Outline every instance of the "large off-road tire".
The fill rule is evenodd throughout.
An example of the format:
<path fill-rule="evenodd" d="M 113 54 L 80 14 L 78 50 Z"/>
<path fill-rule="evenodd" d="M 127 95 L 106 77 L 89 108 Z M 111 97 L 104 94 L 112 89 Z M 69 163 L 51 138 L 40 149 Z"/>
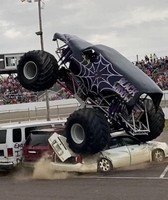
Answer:
<path fill-rule="evenodd" d="M 93 154 L 98 152 L 104 149 L 108 144 L 110 137 L 110 127 L 108 122 L 106 118 L 102 112 L 98 110 L 90 108 L 84 108 L 78 110 L 71 114 L 67 121 L 65 129 L 65 132 L 69 146 L 74 152 L 79 153 L 89 153 Z"/>
<path fill-rule="evenodd" d="M 43 90 L 51 88 L 53 86 L 57 79 L 58 73 L 58 69 L 59 67 L 56 60 L 54 56 L 47 52 L 40 50 L 33 50 L 35 51 L 30 51 L 24 54 L 21 58 L 19 62 L 17 67 L 18 79 L 22 86 L 27 89 L 29 90 L 36 91 L 43 91 Z"/>
<path fill-rule="evenodd" d="M 152 100 L 148 99 L 147 98 L 146 103 L 145 101 L 146 105 L 148 117 L 150 132 L 146 135 L 138 136 L 139 139 L 144 142 L 152 140 L 158 137 L 163 131 L 165 123 L 165 118 L 164 113 L 161 107 L 159 106 L 158 110 L 156 112 L 156 109 L 154 105 Z M 141 120 L 146 126 L 146 120 L 145 115 L 144 115 Z"/>

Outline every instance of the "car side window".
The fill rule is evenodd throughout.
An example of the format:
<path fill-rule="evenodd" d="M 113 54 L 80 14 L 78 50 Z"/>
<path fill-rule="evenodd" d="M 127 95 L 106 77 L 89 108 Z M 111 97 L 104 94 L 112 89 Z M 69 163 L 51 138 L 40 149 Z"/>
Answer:
<path fill-rule="evenodd" d="M 27 140 L 28 137 L 32 131 L 40 128 L 41 129 L 46 128 L 50 128 L 53 126 L 49 124 L 49 125 L 33 126 L 31 127 L 26 127 L 25 130 L 25 139 Z"/>
<path fill-rule="evenodd" d="M 130 137 L 123 137 L 122 140 L 125 145 L 134 145 L 139 144 L 138 140 L 134 139 Z"/>
<path fill-rule="evenodd" d="M 117 138 L 111 138 L 109 144 L 109 148 L 111 149 L 116 148 L 122 146 L 123 146 L 119 139 Z"/>

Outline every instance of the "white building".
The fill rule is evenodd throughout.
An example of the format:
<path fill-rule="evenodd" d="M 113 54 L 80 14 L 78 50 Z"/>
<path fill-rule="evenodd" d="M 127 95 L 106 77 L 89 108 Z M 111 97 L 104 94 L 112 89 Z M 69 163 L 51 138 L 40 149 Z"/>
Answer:
<path fill-rule="evenodd" d="M 18 62 L 20 58 L 24 53 L 12 53 L 10 54 L 0 54 L 0 74 L 6 74 L 15 73 L 17 68 Z"/>

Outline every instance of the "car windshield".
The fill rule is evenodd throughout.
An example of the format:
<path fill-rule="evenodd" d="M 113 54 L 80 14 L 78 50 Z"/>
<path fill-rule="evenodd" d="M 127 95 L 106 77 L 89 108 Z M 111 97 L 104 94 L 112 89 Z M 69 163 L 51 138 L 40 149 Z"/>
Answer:
<path fill-rule="evenodd" d="M 111 138 L 109 142 L 109 148 L 111 149 L 116 148 L 122 146 L 122 144 L 119 138 Z"/>
<path fill-rule="evenodd" d="M 35 146 L 46 146 L 50 143 L 48 143 L 48 139 L 50 136 L 50 134 L 45 132 L 42 133 L 41 131 L 40 133 L 38 132 L 36 133 L 31 133 L 27 140 L 26 141 L 25 145 L 26 143 L 26 145 Z"/>
<path fill-rule="evenodd" d="M 129 146 L 127 145 L 133 145 L 140 144 L 140 143 L 137 139 L 129 137 L 122 137 L 122 141 L 125 145 Z"/>

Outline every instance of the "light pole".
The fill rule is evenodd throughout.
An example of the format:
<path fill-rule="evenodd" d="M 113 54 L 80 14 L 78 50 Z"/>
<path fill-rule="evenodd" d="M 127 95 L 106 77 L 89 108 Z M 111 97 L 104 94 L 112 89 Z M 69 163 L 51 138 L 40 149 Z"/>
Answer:
<path fill-rule="evenodd" d="M 39 30 L 40 31 L 36 32 L 36 35 L 40 36 L 40 40 L 41 48 L 42 52 L 44 49 L 43 34 L 42 22 L 41 7 L 41 0 L 34 0 L 34 2 L 38 2 L 38 9 L 39 25 Z M 46 99 L 46 105 L 47 117 L 47 121 L 50 121 L 50 108 L 49 103 L 48 90 L 45 91 Z M 32 0 L 27 0 L 28 1 L 26 2 L 32 3 Z M 25 0 L 20 0 L 23 2 L 27 1 Z"/>
<path fill-rule="evenodd" d="M 38 0 L 38 9 L 39 23 L 39 31 L 35 33 L 37 34 L 35 35 L 39 35 L 40 37 L 41 50 L 44 50 L 43 35 L 42 23 L 41 10 L 41 0 Z"/>

